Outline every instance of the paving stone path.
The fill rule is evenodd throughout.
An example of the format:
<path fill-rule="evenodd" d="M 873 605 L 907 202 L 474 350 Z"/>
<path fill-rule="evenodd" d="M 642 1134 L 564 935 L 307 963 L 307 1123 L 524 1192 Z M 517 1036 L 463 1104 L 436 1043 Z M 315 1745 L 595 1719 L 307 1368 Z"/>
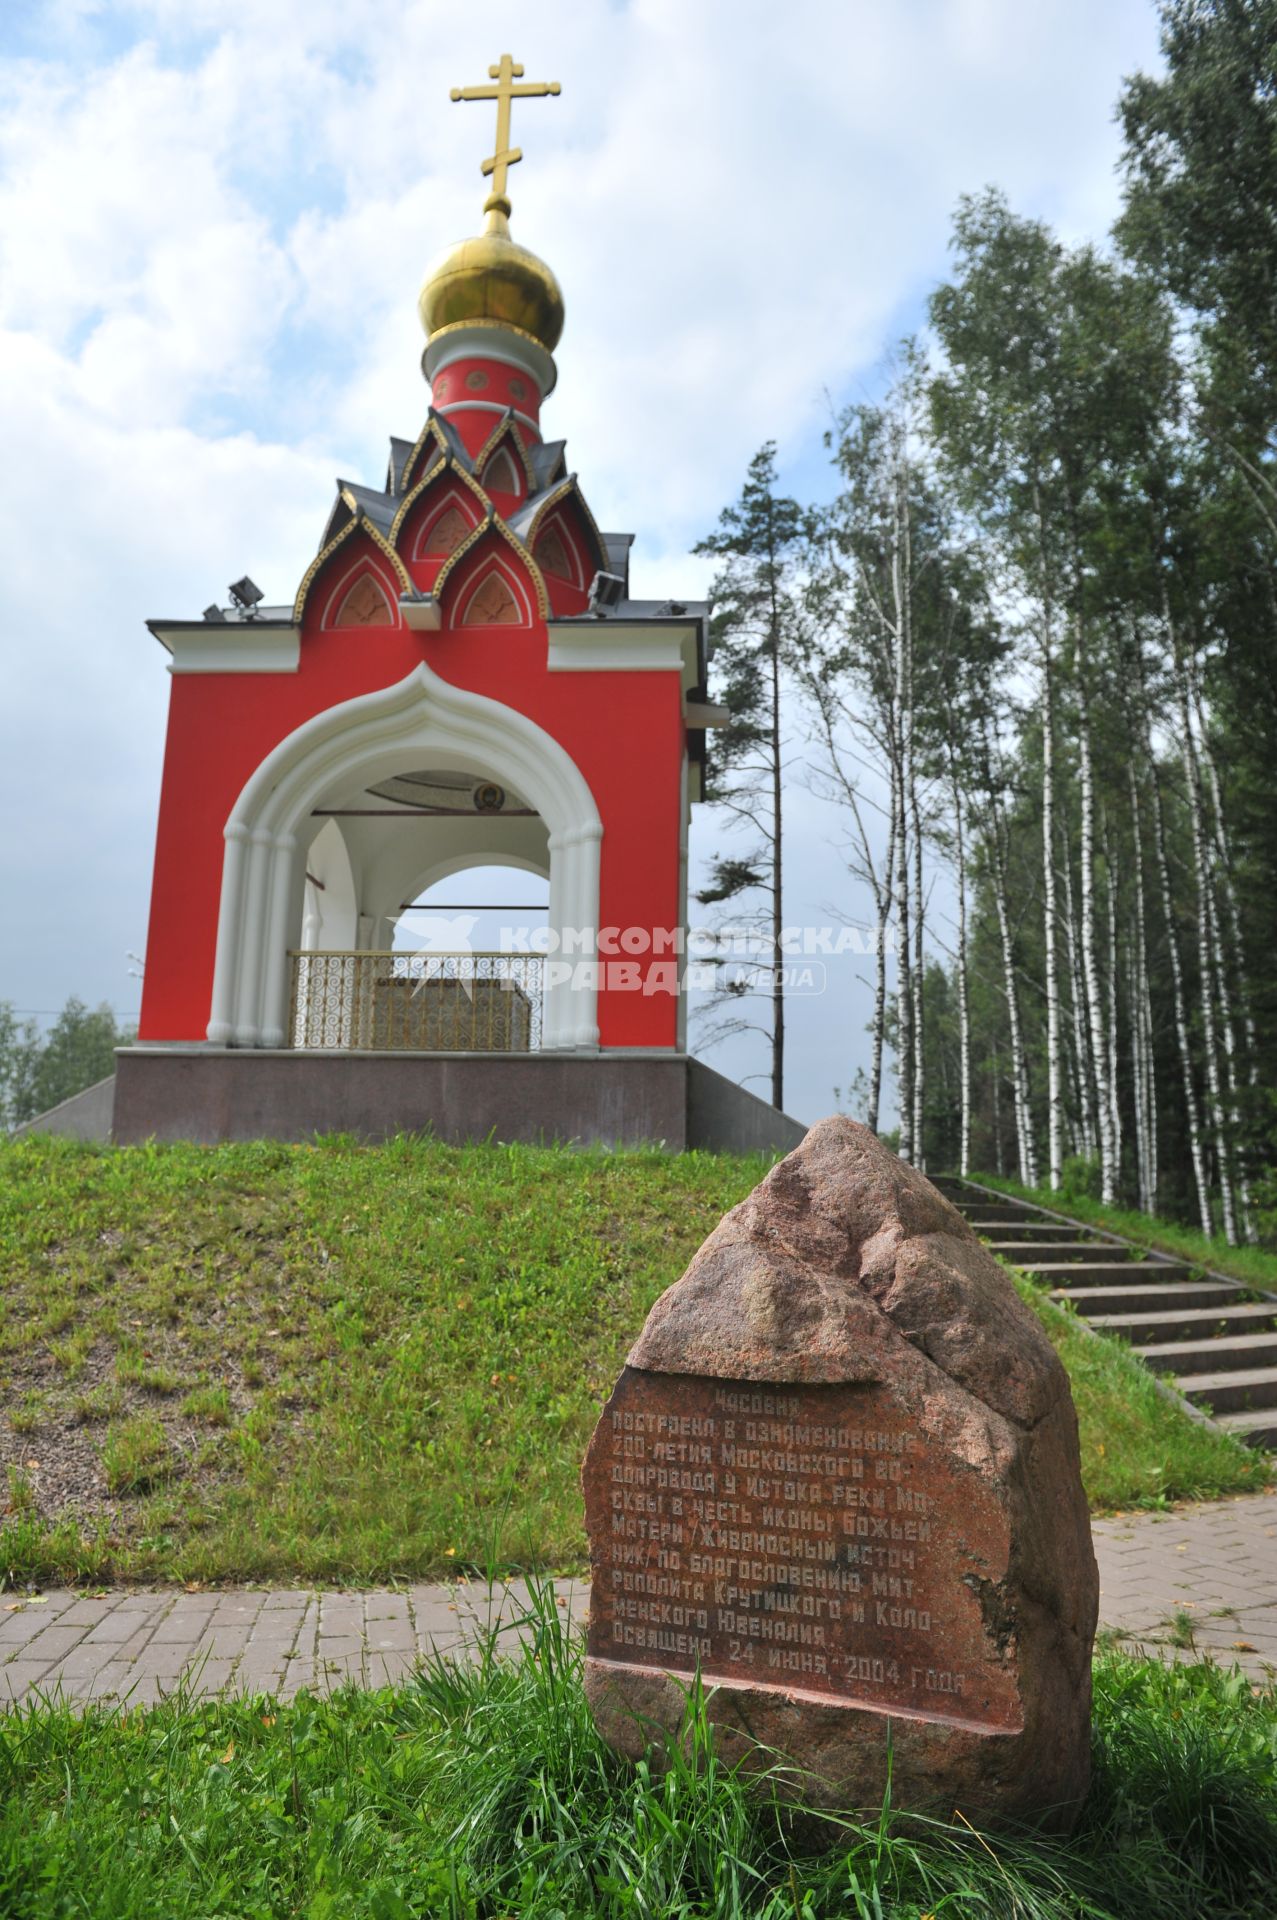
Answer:
<path fill-rule="evenodd" d="M 1277 1491 L 1177 1509 L 1165 1514 L 1133 1514 L 1092 1523 L 1101 1579 L 1100 1622 L 1121 1636 L 1121 1643 L 1191 1658 L 1208 1654 L 1223 1664 L 1237 1663 L 1257 1678 L 1277 1679 Z"/>
<path fill-rule="evenodd" d="M 354 1593 L 306 1590 L 118 1591 L 86 1596 L 64 1591 L 0 1600 L 0 1703 L 53 1692 L 70 1701 L 123 1700 L 148 1705 L 174 1689 L 183 1675 L 196 1692 L 236 1691 L 290 1697 L 303 1687 L 322 1691 L 349 1682 L 374 1687 L 403 1679 L 429 1651 L 462 1652 L 490 1622 L 510 1645 L 528 1599 L 518 1582 L 491 1595 L 477 1583 Z M 1093 1528 L 1101 1576 L 1101 1624 L 1130 1644 L 1183 1659 L 1208 1654 L 1225 1663 L 1238 1662 L 1258 1679 L 1277 1676 L 1277 1492 L 1148 1515 L 1141 1514 L 1097 1521 Z M 584 1583 L 563 1581 L 555 1591 L 567 1618 L 583 1620 L 589 1597 Z"/>

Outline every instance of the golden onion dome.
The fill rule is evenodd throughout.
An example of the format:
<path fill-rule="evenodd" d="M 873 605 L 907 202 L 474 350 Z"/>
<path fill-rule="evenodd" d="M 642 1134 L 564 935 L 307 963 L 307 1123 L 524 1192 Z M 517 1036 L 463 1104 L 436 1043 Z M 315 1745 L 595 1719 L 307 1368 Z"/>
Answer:
<path fill-rule="evenodd" d="M 565 306 L 557 279 L 547 264 L 511 238 L 506 213 L 496 206 L 489 211 L 485 232 L 450 248 L 429 267 L 419 298 L 419 313 L 428 341 L 449 328 L 465 325 L 504 327 L 529 337 L 552 353 L 562 333 Z"/>

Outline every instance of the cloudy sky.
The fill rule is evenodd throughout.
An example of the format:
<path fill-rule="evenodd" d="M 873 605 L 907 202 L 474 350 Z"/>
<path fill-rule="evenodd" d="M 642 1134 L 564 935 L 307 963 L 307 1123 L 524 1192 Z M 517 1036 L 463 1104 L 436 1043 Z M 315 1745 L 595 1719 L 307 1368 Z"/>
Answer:
<path fill-rule="evenodd" d="M 143 952 L 168 680 L 147 616 L 193 616 L 247 569 L 273 599 L 290 600 L 327 517 L 335 474 L 381 482 L 387 434 L 416 435 L 426 406 L 415 297 L 430 256 L 479 224 L 491 108 L 449 104 L 449 86 L 477 82 L 506 47 L 534 78 L 559 78 L 562 97 L 515 110 L 514 232 L 556 267 L 569 314 L 546 429 L 564 436 L 600 522 L 636 531 L 636 592 L 703 592 L 708 576 L 688 547 L 710 527 L 761 440 L 778 441 L 786 484 L 805 498 L 828 491 L 821 435 L 831 406 L 875 392 L 887 348 L 919 323 L 928 291 L 945 272 L 950 215 L 958 194 L 992 183 L 1071 239 L 1102 236 L 1117 208 L 1115 101 L 1122 75 L 1158 60 L 1152 0 L 582 0 L 458 7 L 429 0 L 7 0 L 0 12 L 0 401 L 4 545 L 0 791 L 4 815 L 0 998 L 42 1013 L 74 994 L 136 1010 L 128 951 Z M 795 1008 L 788 1106 L 804 1119 L 828 1110 L 864 1055 L 867 992 L 848 965 L 827 995 Z M 787 918 L 864 920 L 867 904 L 838 872 L 836 819 L 796 791 Z M 701 813 L 693 849 L 704 860 L 719 842 L 714 818 Z M 716 1059 L 742 1076 L 764 1063 L 747 1050 Z"/>

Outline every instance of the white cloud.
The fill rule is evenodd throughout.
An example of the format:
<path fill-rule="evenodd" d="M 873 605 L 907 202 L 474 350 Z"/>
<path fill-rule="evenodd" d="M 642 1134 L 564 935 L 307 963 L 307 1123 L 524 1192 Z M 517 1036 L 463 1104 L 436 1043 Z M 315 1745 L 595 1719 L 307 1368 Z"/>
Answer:
<path fill-rule="evenodd" d="M 693 593 L 707 572 L 687 551 L 736 489 L 757 443 L 774 436 L 797 486 L 823 485 L 823 395 L 857 392 L 944 269 L 949 218 L 957 194 L 993 182 L 1073 238 L 1101 233 L 1116 206 L 1114 103 L 1122 73 L 1156 58 L 1156 19 L 1145 0 L 792 0 L 783 10 L 760 0 L 562 0 L 445 10 L 433 0 L 388 0 L 376 11 L 327 0 L 162 0 L 106 11 L 67 0 L 45 10 L 47 57 L 11 64 L 0 150 L 0 378 L 9 541 L 5 622 L 8 816 L 31 824 L 6 847 L 26 910 L 0 954 L 0 996 L 41 1003 L 72 988 L 119 997 L 115 954 L 142 938 L 166 680 L 143 615 L 193 613 L 247 566 L 274 597 L 288 597 L 326 516 L 333 473 L 379 479 L 387 432 L 415 432 L 425 407 L 414 299 L 428 259 L 478 224 L 491 109 L 447 101 L 509 46 L 536 77 L 561 79 L 562 98 L 516 108 L 515 233 L 555 265 L 569 310 L 546 430 L 563 435 L 600 520 L 639 532 L 635 579 L 645 591 Z M 814 809 L 793 854 L 794 908 L 818 897 L 828 859 Z M 106 933 L 65 960 L 74 919 L 67 902 Z M 129 19 L 137 38 L 92 63 L 92 48 Z M 798 1108 L 823 1104 L 809 1070 Z"/>

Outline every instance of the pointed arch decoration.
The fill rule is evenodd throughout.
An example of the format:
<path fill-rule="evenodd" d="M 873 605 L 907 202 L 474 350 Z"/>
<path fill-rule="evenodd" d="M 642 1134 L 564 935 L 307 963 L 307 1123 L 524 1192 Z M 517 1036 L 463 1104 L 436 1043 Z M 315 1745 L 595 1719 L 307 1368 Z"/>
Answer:
<path fill-rule="evenodd" d="M 454 452 L 451 443 L 431 407 L 421 433 L 405 458 L 399 478 L 399 493 L 407 493 L 412 485 L 443 458 L 450 458 Z"/>
<path fill-rule="evenodd" d="M 513 449 L 512 457 L 516 459 L 524 477 L 523 493 L 530 494 L 535 490 L 536 483 L 534 471 L 512 409 L 508 409 L 474 457 L 473 466 L 476 473 L 482 475 L 498 450 L 504 446 L 508 452 Z"/>
<path fill-rule="evenodd" d="M 521 495 L 520 478 L 507 446 L 500 446 L 489 459 L 481 471 L 481 483 L 490 497 L 495 492 Z"/>
<path fill-rule="evenodd" d="M 389 563 L 393 579 L 397 582 L 401 593 L 411 594 L 414 590 L 412 581 L 405 565 L 389 542 L 365 516 L 360 514 L 346 523 L 320 551 L 303 576 L 294 602 L 293 619 L 295 624 L 301 625 L 309 597 L 320 575 L 340 549 L 358 535 L 364 535 Z"/>
<path fill-rule="evenodd" d="M 602 823 L 588 783 L 563 746 L 526 716 L 494 699 L 451 685 L 421 662 L 403 681 L 324 710 L 295 729 L 258 766 L 238 796 L 224 829 L 225 847 L 209 1040 L 214 1045 L 281 1047 L 285 1041 L 288 988 L 287 951 L 300 929 L 309 823 L 326 796 L 389 779 L 406 765 L 448 764 L 486 779 L 503 773 L 547 824 L 550 861 L 550 923 L 588 963 L 596 952 Z M 592 1048 L 598 1045 L 596 968 L 586 964 L 547 987 L 542 1034 L 549 1048 Z"/>
<path fill-rule="evenodd" d="M 469 534 L 473 523 L 467 520 L 455 500 L 448 500 L 430 522 L 424 526 L 415 548 L 413 557 L 446 559 Z"/>
<path fill-rule="evenodd" d="M 422 516 L 429 514 L 430 496 L 437 487 L 444 494 L 455 494 L 462 508 L 473 508 L 466 513 L 468 529 L 479 526 L 490 510 L 490 502 L 480 485 L 458 460 L 450 454 L 447 458 L 435 462 L 419 477 L 397 508 L 388 536 L 391 545 L 398 551 L 403 544 L 410 521 L 415 525 Z M 411 544 L 411 558 L 423 558 L 419 533 Z"/>
<path fill-rule="evenodd" d="M 552 519 L 539 534 L 532 548 L 534 557 L 544 574 L 579 587 L 584 585 L 573 551 L 564 537 L 562 527 Z"/>
<path fill-rule="evenodd" d="M 458 604 L 455 625 L 463 627 L 499 625 L 531 625 L 531 613 L 516 583 L 499 560 L 493 558 Z"/>
<path fill-rule="evenodd" d="M 504 542 L 519 559 L 529 578 L 540 618 L 550 618 L 550 606 L 544 576 L 528 548 L 505 522 L 489 507 L 488 516 L 449 557 L 440 569 L 433 591 L 435 600 L 442 604 L 445 587 L 457 570 L 483 539 L 490 535 Z"/>
<path fill-rule="evenodd" d="M 592 571 L 608 571 L 607 552 L 601 534 L 575 475 L 569 475 L 545 495 L 526 524 L 524 538 L 535 555 L 540 536 L 554 523 L 558 523 L 561 537 L 569 547 L 579 549 L 578 558 L 583 559 L 582 578 L 571 583 L 587 587 Z M 573 535 L 572 522 L 577 530 Z"/>
<path fill-rule="evenodd" d="M 340 586 L 329 602 L 329 615 L 323 623 L 328 628 L 380 627 L 398 624 L 384 589 L 369 564 L 358 571 L 354 579 L 343 591 Z M 341 597 L 334 613 L 330 608 Z"/>

